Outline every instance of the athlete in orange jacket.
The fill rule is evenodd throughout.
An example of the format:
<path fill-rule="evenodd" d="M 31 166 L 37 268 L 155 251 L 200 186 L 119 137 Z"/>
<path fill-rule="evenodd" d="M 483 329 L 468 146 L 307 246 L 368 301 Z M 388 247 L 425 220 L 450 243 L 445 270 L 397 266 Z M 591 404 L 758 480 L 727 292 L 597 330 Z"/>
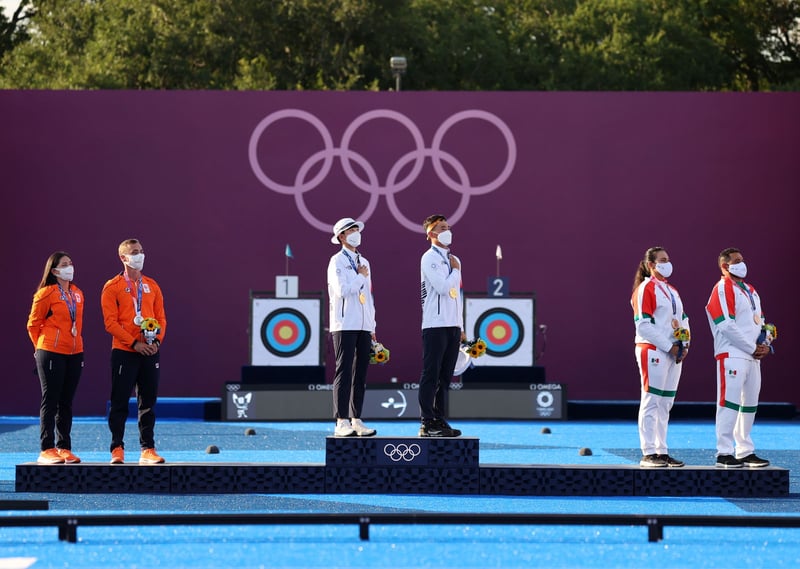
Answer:
<path fill-rule="evenodd" d="M 37 462 L 46 464 L 63 463 L 77 463 L 81 460 L 71 452 L 72 403 L 80 378 L 83 366 L 83 354 L 82 325 L 85 300 L 82 291 L 71 282 L 74 276 L 74 269 L 71 258 L 66 252 L 56 251 L 48 259 L 38 289 L 34 295 L 27 325 L 28 334 L 35 348 L 35 357 L 42 394 L 40 409 L 40 442 L 41 450 Z"/>
<path fill-rule="evenodd" d="M 141 243 L 135 239 L 128 239 L 119 244 L 118 253 L 124 267 L 123 272 L 108 281 L 103 288 L 101 299 L 105 328 L 112 336 L 112 353 L 111 360 L 112 382 L 108 423 L 111 434 L 111 464 L 120 464 L 124 462 L 124 437 L 125 425 L 128 415 L 128 402 L 131 392 L 135 388 L 137 398 L 139 437 L 141 452 L 139 462 L 143 464 L 163 463 L 164 459 L 156 453 L 154 437 L 155 407 L 160 376 L 160 349 L 167 325 L 162 292 L 156 281 L 143 275 L 144 253 Z M 152 328 L 158 332 L 151 338 L 146 338 L 141 326 L 152 322 L 155 318 Z"/>

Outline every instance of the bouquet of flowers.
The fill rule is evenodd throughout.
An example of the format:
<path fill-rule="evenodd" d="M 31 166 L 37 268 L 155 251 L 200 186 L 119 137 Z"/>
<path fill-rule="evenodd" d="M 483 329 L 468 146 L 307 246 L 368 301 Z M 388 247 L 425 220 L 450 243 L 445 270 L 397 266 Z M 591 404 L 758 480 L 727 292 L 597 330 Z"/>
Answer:
<path fill-rule="evenodd" d="M 471 358 L 477 358 L 481 356 L 486 352 L 487 348 L 485 341 L 480 338 L 478 338 L 470 342 L 465 342 L 463 345 L 466 350 L 468 354 Z"/>
<path fill-rule="evenodd" d="M 772 345 L 772 341 L 777 338 L 777 328 L 774 324 L 768 323 L 763 325 L 759 336 L 757 340 L 757 344 L 761 344 L 769 346 L 771 353 L 774 353 L 774 349 Z"/>
<path fill-rule="evenodd" d="M 148 317 L 143 320 L 140 326 L 142 334 L 147 344 L 152 344 L 160 330 L 160 325 L 156 318 Z"/>
<path fill-rule="evenodd" d="M 381 343 L 373 341 L 371 346 L 370 355 L 370 364 L 380 364 L 382 365 L 388 362 L 390 358 L 390 351 L 384 347 Z"/>
<path fill-rule="evenodd" d="M 677 340 L 678 350 L 678 354 L 676 359 L 679 363 L 682 360 L 685 347 L 685 345 L 689 343 L 690 339 L 690 331 L 685 328 L 679 327 L 673 330 L 673 337 Z"/>

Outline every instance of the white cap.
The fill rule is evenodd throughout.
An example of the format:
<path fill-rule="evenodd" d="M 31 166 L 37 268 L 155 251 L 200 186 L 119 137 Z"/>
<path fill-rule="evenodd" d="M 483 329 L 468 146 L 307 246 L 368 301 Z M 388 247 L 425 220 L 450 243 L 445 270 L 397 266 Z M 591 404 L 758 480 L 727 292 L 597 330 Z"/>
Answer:
<path fill-rule="evenodd" d="M 343 218 L 336 222 L 336 223 L 333 227 L 333 235 L 330 241 L 334 244 L 339 244 L 338 235 L 354 226 L 358 227 L 359 231 L 363 231 L 364 227 L 364 223 L 353 219 L 354 218 Z"/>

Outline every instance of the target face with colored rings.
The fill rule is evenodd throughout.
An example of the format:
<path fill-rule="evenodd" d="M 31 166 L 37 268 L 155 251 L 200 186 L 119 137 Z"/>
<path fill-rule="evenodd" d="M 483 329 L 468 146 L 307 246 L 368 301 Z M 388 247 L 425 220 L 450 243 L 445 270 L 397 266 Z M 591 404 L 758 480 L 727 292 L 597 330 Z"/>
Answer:
<path fill-rule="evenodd" d="M 523 324 L 517 314 L 505 308 L 494 308 L 486 311 L 479 316 L 475 322 L 474 331 L 475 336 L 481 338 L 486 342 L 488 355 L 499 357 L 505 357 L 515 352 L 523 342 L 524 336 L 524 329 Z"/>
<path fill-rule="evenodd" d="M 309 344 L 311 333 L 310 325 L 303 313 L 291 308 L 282 308 L 273 311 L 266 316 L 261 327 L 261 339 L 263 344 L 269 352 L 279 357 L 292 357 L 302 352 Z"/>

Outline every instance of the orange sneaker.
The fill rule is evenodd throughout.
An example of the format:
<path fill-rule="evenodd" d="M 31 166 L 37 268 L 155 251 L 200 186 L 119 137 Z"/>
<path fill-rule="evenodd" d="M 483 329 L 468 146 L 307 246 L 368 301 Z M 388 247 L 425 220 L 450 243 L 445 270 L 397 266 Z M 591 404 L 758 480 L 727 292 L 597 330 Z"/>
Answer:
<path fill-rule="evenodd" d="M 61 464 L 65 462 L 64 458 L 60 455 L 58 449 L 53 448 L 41 451 L 36 463 L 43 464 Z"/>
<path fill-rule="evenodd" d="M 80 458 L 73 454 L 70 449 L 58 449 L 58 453 L 61 458 L 63 458 L 65 463 L 79 463 L 81 462 Z"/>
<path fill-rule="evenodd" d="M 150 448 L 146 449 L 142 449 L 141 455 L 139 461 L 140 464 L 157 464 L 164 463 L 165 459 L 157 454 L 154 448 Z"/>
<path fill-rule="evenodd" d="M 114 448 L 111 452 L 112 457 L 110 463 L 113 464 L 124 464 L 124 448 L 120 446 Z"/>

